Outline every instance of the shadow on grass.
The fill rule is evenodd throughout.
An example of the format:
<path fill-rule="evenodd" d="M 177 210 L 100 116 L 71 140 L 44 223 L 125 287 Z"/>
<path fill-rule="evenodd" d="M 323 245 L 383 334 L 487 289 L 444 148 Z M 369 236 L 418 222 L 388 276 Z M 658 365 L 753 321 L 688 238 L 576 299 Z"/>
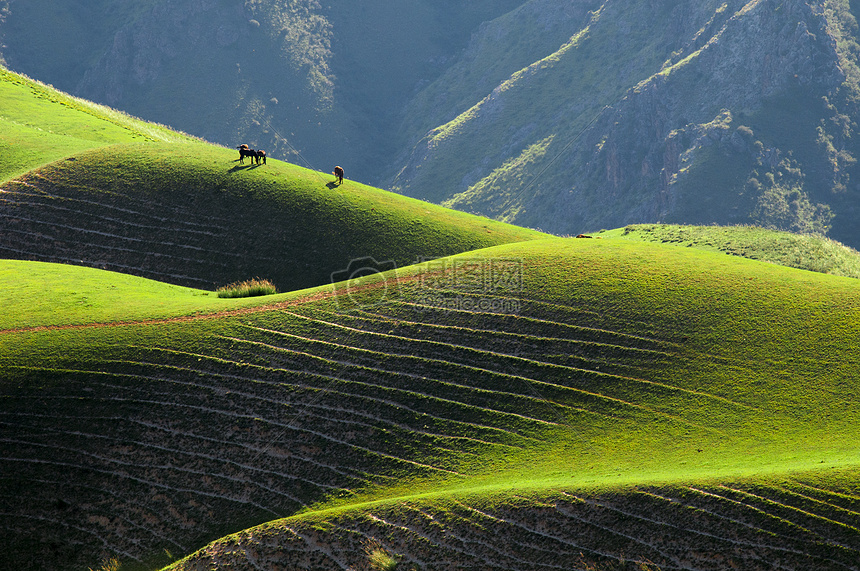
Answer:
<path fill-rule="evenodd" d="M 257 168 L 262 165 L 251 164 L 243 165 L 245 164 L 241 165 L 236 165 L 231 168 L 228 172 L 232 173 L 244 170 Z"/>

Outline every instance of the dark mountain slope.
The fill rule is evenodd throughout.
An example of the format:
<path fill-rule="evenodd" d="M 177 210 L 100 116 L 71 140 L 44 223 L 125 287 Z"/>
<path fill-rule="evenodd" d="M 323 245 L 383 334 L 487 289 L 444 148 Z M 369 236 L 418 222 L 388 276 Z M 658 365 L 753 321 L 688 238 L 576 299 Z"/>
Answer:
<path fill-rule="evenodd" d="M 467 43 L 471 32 L 480 22 L 502 14 L 522 0 L 483 0 L 467 3 L 420 0 L 393 6 L 383 1 L 361 2 L 337 0 L 323 4 L 315 1 L 199 0 L 128 2 L 81 2 L 57 12 L 47 0 L 12 0 L 7 20 L 0 28 L 6 44 L 3 54 L 10 67 L 78 95 L 228 145 L 247 142 L 280 158 L 329 170 L 334 163 L 343 163 L 349 176 L 362 181 L 376 180 L 379 161 L 391 151 L 391 132 L 401 109 L 420 82 L 435 78 Z"/>
<path fill-rule="evenodd" d="M 464 114 L 426 134 L 392 184 L 404 193 L 444 200 L 450 205 L 560 232 L 575 232 L 645 220 L 700 222 L 751 222 L 802 231 L 826 231 L 832 222 L 835 237 L 853 241 L 856 216 L 844 205 L 855 198 L 856 188 L 846 183 L 853 160 L 850 137 L 855 82 L 845 71 L 852 56 L 846 53 L 853 17 L 841 3 L 769 2 L 709 2 L 689 3 L 644 1 L 620 4 L 607 2 L 586 21 L 571 24 L 572 39 L 551 56 L 510 76 Z M 504 41 L 473 42 L 491 55 L 504 49 Z M 520 19 L 498 21 L 499 26 L 510 30 Z"/>

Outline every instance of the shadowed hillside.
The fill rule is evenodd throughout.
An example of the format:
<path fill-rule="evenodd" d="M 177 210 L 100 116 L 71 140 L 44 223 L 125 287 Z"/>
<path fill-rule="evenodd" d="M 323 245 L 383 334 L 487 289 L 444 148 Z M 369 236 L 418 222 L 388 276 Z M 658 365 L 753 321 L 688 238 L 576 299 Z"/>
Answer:
<path fill-rule="evenodd" d="M 9 158 L 0 172 L 0 250 L 4 257 L 85 265 L 148 277 L 171 283 L 210 288 L 257 276 L 273 280 L 283 291 L 329 283 L 333 272 L 371 271 L 517 240 L 538 238 L 544 234 L 456 212 L 347 181 L 344 185 L 334 185 L 333 177 L 270 159 L 264 166 L 239 161 L 238 154 L 63 93 L 0 68 L 0 141 Z"/>
<path fill-rule="evenodd" d="M 332 178 L 273 160 L 264 165 L 239 164 L 235 152 L 199 144 L 166 146 L 148 145 L 116 146 L 78 154 L 0 185 L 0 212 L 5 230 L 0 235 L 0 249 L 6 257 L 87 265 L 205 289 L 256 276 L 271 279 L 283 292 L 331 282 L 331 273 L 348 270 L 351 260 L 373 256 L 380 265 L 364 259 L 359 267 L 378 270 L 392 264 L 407 265 L 418 260 L 462 252 L 512 240 L 532 239 L 543 234 L 459 213 L 347 181 L 342 187 L 331 184 Z"/>

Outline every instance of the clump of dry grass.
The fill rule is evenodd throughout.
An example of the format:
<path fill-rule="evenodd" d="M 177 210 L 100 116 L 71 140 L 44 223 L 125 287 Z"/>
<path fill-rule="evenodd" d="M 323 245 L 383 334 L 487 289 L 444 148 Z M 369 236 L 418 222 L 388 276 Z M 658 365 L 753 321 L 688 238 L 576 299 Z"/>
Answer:
<path fill-rule="evenodd" d="M 399 561 L 398 557 L 389 553 L 377 540 L 373 539 L 367 542 L 364 547 L 364 551 L 367 556 L 370 569 L 377 571 L 396 571 Z"/>
<path fill-rule="evenodd" d="M 236 298 L 269 295 L 277 293 L 277 289 L 271 281 L 258 278 L 234 283 L 218 288 L 216 292 L 219 298 Z"/>

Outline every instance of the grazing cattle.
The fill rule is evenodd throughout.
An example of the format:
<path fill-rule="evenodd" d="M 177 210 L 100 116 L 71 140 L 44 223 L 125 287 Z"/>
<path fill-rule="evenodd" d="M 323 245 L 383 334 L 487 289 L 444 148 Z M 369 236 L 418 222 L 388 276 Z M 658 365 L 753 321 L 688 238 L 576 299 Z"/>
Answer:
<path fill-rule="evenodd" d="M 244 164 L 244 157 L 250 157 L 253 163 L 257 155 L 254 149 L 249 148 L 247 144 L 243 144 L 237 147 L 239 151 L 239 159 L 240 163 Z"/>
<path fill-rule="evenodd" d="M 338 184 L 342 184 L 343 183 L 344 171 L 342 167 L 338 166 L 337 165 L 334 169 L 333 173 L 336 178 L 337 178 Z"/>
<path fill-rule="evenodd" d="M 260 164 L 262 158 L 262 164 L 266 164 L 266 160 L 267 156 L 265 151 L 263 150 L 257 150 L 254 157 L 256 161 L 256 164 Z"/>

